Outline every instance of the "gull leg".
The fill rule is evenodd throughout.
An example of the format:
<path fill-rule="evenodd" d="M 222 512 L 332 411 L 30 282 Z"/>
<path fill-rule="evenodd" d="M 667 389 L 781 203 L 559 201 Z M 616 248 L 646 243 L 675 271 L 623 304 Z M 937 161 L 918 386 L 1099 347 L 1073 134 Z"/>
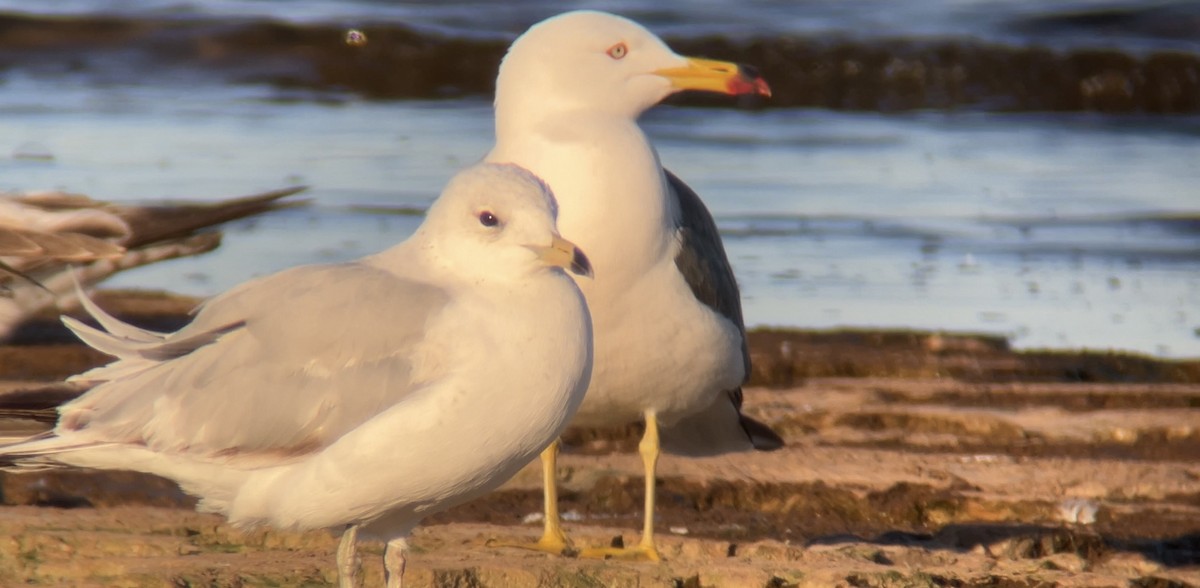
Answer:
<path fill-rule="evenodd" d="M 562 441 L 557 439 L 540 454 L 543 476 L 544 502 L 544 533 L 537 543 L 531 544 L 489 543 L 493 546 L 515 547 L 562 555 L 574 555 L 575 551 L 562 529 L 560 516 L 558 508 L 558 500 L 556 480 L 556 463 Z"/>
<path fill-rule="evenodd" d="M 358 525 L 349 525 L 344 531 L 337 550 L 338 588 L 362 588 L 361 563 L 356 546 Z"/>
<path fill-rule="evenodd" d="M 561 527 L 561 520 L 558 505 L 556 470 L 557 457 L 560 451 L 561 441 L 557 438 L 541 455 L 543 474 L 544 502 L 544 531 L 542 537 L 536 544 L 538 549 L 552 553 L 568 554 L 572 550 L 569 542 Z"/>
<path fill-rule="evenodd" d="M 406 539 L 402 537 L 388 541 L 385 547 L 384 555 L 385 577 L 385 582 L 386 588 L 402 588 L 403 578 L 406 562 L 405 555 L 408 545 Z"/>
<path fill-rule="evenodd" d="M 656 472 L 658 459 L 660 452 L 660 441 L 656 414 L 652 411 L 646 411 L 646 431 L 639 445 L 639 451 L 643 459 L 645 475 L 645 486 L 644 519 L 643 534 L 638 548 L 650 561 L 657 561 L 661 560 L 654 541 L 654 519 L 656 503 Z"/>
<path fill-rule="evenodd" d="M 645 502 L 644 523 L 642 537 L 638 545 L 632 548 L 604 548 L 583 550 L 579 555 L 582 557 L 607 559 L 612 558 L 654 561 L 662 561 L 654 541 L 654 517 L 657 461 L 660 453 L 660 443 L 657 419 L 655 411 L 647 411 L 645 415 L 646 429 L 638 448 L 643 460 L 645 476 Z"/>

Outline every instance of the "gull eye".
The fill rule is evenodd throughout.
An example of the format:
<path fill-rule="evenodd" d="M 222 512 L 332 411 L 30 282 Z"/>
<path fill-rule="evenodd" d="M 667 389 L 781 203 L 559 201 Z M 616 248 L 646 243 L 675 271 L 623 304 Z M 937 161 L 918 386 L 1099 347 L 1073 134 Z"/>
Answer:
<path fill-rule="evenodd" d="M 486 227 L 493 227 L 499 224 L 499 220 L 494 214 L 489 211 L 484 211 L 479 214 L 479 220 L 482 225 Z"/>
<path fill-rule="evenodd" d="M 627 54 L 628 50 L 627 45 L 623 42 L 610 47 L 606 52 L 610 57 L 616 60 L 620 60 Z"/>

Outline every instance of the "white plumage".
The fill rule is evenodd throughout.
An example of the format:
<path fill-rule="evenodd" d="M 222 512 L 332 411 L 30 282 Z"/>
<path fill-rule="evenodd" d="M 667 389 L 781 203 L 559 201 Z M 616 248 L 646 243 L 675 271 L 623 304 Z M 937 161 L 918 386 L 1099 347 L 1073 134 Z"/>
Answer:
<path fill-rule="evenodd" d="M 622 425 L 644 419 L 648 427 L 642 444 L 647 480 L 646 527 L 637 555 L 658 559 L 652 540 L 653 478 L 659 446 L 659 422 L 664 447 L 687 455 L 777 447 L 783 442 L 766 427 L 740 415 L 741 386 L 748 374 L 749 362 L 737 286 L 710 214 L 693 192 L 662 168 L 656 152 L 636 122 L 640 114 L 674 92 L 686 89 L 734 94 L 770 94 L 762 79 L 734 64 L 681 57 L 638 23 L 606 13 L 579 11 L 556 16 L 532 27 L 513 43 L 499 70 L 496 100 L 496 144 L 486 160 L 521 164 L 547 181 L 560 200 L 559 224 L 587 251 L 596 269 L 596 280 L 581 283 L 595 322 L 595 368 L 587 397 L 574 423 L 584 425 Z M 547 529 L 540 546 L 555 552 L 567 547 L 554 512 L 547 512 Z M 555 448 L 545 454 L 548 510 L 554 509 L 552 468 Z M 596 555 L 624 555 L 603 549 Z"/>
<path fill-rule="evenodd" d="M 343 587 L 357 584 L 354 543 L 359 531 L 388 541 L 385 560 L 390 586 L 400 586 L 406 536 L 423 517 L 490 491 L 516 472 L 558 435 L 581 401 L 591 370 L 591 323 L 580 291 L 560 268 L 589 273 L 586 258 L 556 233 L 553 198 L 537 178 L 516 166 L 482 165 L 464 171 L 452 181 L 415 234 L 399 246 L 354 262 L 300 267 L 245 283 L 205 303 L 191 323 L 175 333 L 154 333 L 123 324 L 87 302 L 101 329 L 64 319 L 88 344 L 118 359 L 73 378 L 96 385 L 89 393 L 60 408 L 60 421 L 49 435 L 0 449 L 18 468 L 50 465 L 139 470 L 175 479 L 184 490 L 201 498 L 200 509 L 225 514 L 233 524 L 302 529 L 348 526 L 338 556 Z"/>

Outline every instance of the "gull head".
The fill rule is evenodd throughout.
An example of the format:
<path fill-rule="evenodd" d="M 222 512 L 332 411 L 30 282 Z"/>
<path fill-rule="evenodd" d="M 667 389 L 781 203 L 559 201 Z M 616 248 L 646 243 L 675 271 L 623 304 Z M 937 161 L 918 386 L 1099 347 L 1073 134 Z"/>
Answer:
<path fill-rule="evenodd" d="M 484 163 L 467 168 L 453 178 L 430 209 L 415 237 L 442 262 L 453 266 L 458 273 L 468 279 L 515 278 L 548 268 L 561 268 L 583 276 L 592 276 L 590 262 L 579 248 L 559 235 L 556 227 L 557 205 L 550 188 L 534 174 L 515 164 Z"/>
<path fill-rule="evenodd" d="M 497 82 L 496 106 L 500 117 L 502 110 L 602 112 L 634 118 L 672 93 L 689 90 L 735 95 L 752 94 L 771 95 L 766 82 L 753 70 L 732 63 L 679 56 L 655 35 L 634 21 L 614 15 L 595 11 L 573 11 L 556 16 L 534 25 L 513 43 L 502 63 Z"/>

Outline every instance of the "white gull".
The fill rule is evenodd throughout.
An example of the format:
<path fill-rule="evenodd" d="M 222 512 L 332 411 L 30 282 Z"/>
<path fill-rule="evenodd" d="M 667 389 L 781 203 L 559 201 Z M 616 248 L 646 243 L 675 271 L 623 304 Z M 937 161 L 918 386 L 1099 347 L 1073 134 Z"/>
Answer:
<path fill-rule="evenodd" d="M 496 96 L 496 144 L 485 160 L 515 163 L 535 172 L 552 187 L 560 203 L 559 227 L 588 253 L 596 269 L 596 280 L 580 282 L 595 324 L 595 366 L 591 385 L 574 425 L 623 425 L 641 420 L 647 425 L 640 447 L 645 469 L 646 500 L 642 541 L 632 550 L 584 550 L 584 555 L 660 558 L 653 541 L 654 475 L 660 448 L 690 456 L 781 447 L 782 441 L 771 429 L 741 414 L 741 386 L 751 370 L 738 287 L 711 214 L 691 188 L 662 168 L 657 153 L 636 121 L 641 114 L 669 95 L 682 90 L 769 95 L 767 84 L 755 72 L 734 64 L 679 56 L 647 29 L 628 19 L 589 10 L 561 14 L 533 26 L 513 43 L 500 67 Z M 558 552 L 571 549 L 558 524 L 554 473 L 557 444 L 542 454 L 546 504 L 545 531 L 538 548 Z"/>
<path fill-rule="evenodd" d="M 344 528 L 338 555 L 340 586 L 356 586 L 360 582 L 355 544 L 359 533 L 386 541 L 384 560 L 389 588 L 402 585 L 407 535 L 422 518 L 492 490 L 515 473 L 557 437 L 582 400 L 591 369 L 592 337 L 586 303 L 574 282 L 560 268 L 590 274 L 587 258 L 555 231 L 553 196 L 535 176 L 515 166 L 480 164 L 455 176 L 412 237 L 387 251 L 352 262 L 298 267 L 248 282 L 205 302 L 191 323 L 175 333 L 154 333 L 119 322 L 85 299 L 85 307 L 104 330 L 63 319 L 86 343 L 118 360 L 72 378 L 95 387 L 61 408 L 57 427 L 45 434 L 0 449 L 0 460 L 15 470 L 62 466 L 143 471 L 172 479 L 200 500 L 200 510 L 221 513 L 238 526 L 270 525 L 282 529 Z"/>

